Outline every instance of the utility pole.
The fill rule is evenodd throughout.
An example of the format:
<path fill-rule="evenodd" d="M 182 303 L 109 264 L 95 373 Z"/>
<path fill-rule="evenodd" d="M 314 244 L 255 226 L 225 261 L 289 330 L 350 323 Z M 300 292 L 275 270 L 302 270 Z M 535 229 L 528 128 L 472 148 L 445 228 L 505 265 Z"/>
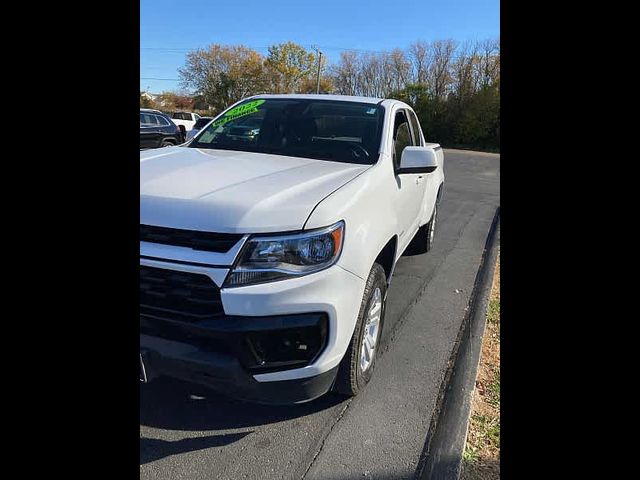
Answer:
<path fill-rule="evenodd" d="M 312 45 L 312 49 L 313 49 L 317 52 L 318 56 L 317 74 L 317 78 L 316 93 L 318 94 L 320 90 L 320 78 L 322 61 L 322 57 L 323 53 L 316 47 Z"/>

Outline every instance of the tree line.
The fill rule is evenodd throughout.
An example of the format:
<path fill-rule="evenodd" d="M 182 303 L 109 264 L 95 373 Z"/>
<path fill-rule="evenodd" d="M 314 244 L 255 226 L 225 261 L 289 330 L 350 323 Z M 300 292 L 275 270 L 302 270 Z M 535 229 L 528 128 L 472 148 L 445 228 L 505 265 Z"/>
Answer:
<path fill-rule="evenodd" d="M 461 43 L 452 40 L 416 41 L 406 49 L 397 48 L 387 52 L 343 51 L 336 63 L 328 64 L 322 55 L 320 92 L 350 95 L 359 95 L 403 100 L 415 109 L 427 139 L 451 147 L 463 147 L 499 150 L 500 96 L 500 43 L 498 38 L 480 41 Z M 191 106 L 208 107 L 212 114 L 245 97 L 261 93 L 316 93 L 318 55 L 293 41 L 270 46 L 266 55 L 244 46 L 213 45 L 187 53 L 184 66 L 179 71 L 182 87 L 194 92 Z M 184 106 L 184 96 L 174 94 Z"/>

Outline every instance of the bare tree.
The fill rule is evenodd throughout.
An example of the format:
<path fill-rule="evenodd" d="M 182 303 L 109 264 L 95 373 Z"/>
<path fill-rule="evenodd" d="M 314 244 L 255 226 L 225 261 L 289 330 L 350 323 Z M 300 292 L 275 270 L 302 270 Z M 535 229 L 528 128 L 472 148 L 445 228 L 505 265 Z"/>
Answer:
<path fill-rule="evenodd" d="M 406 55 L 401 49 L 396 48 L 386 56 L 386 64 L 389 68 L 385 70 L 389 77 L 388 81 L 389 83 L 388 90 L 385 91 L 385 96 L 394 91 L 398 91 L 402 89 L 411 82 L 411 64 Z"/>
<path fill-rule="evenodd" d="M 452 63 L 451 67 L 452 85 L 452 89 L 458 97 L 462 98 L 471 96 L 477 90 L 476 73 L 479 60 L 477 52 L 478 47 L 476 43 L 467 42 L 458 48 L 455 59 Z"/>
<path fill-rule="evenodd" d="M 432 43 L 433 60 L 430 66 L 429 73 L 429 81 L 434 97 L 439 100 L 445 100 L 449 91 L 451 83 L 451 65 L 457 45 L 453 40 L 437 40 Z"/>
<path fill-rule="evenodd" d="M 430 48 L 428 43 L 424 41 L 417 41 L 409 46 L 408 55 L 412 65 L 413 83 L 426 84 L 428 79 L 428 73 L 432 59 L 430 53 Z"/>
<path fill-rule="evenodd" d="M 340 53 L 340 59 L 338 63 L 330 68 L 331 74 L 335 88 L 337 93 L 347 95 L 356 95 L 360 93 L 359 76 L 360 76 L 359 67 L 359 61 L 357 53 L 352 51 L 346 51 Z"/>
<path fill-rule="evenodd" d="M 479 53 L 478 71 L 477 75 L 479 79 L 479 86 L 484 87 L 497 83 L 499 81 L 500 73 L 500 43 L 499 39 L 491 39 L 480 42 L 478 47 Z"/>
<path fill-rule="evenodd" d="M 378 97 L 382 96 L 384 92 L 384 88 L 386 81 L 384 67 L 382 64 L 380 56 L 374 53 L 365 53 L 359 57 L 360 83 L 360 94 L 365 96 Z"/>

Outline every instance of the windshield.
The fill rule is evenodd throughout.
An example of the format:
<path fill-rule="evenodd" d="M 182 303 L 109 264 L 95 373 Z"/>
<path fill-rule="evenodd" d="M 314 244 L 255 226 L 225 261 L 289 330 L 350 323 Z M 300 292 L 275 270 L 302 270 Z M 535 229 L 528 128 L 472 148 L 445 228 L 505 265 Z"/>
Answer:
<path fill-rule="evenodd" d="M 243 102 L 223 114 L 201 132 L 189 146 L 195 148 L 205 148 L 265 153 L 361 164 L 374 164 L 378 157 L 383 117 L 383 106 L 345 101 L 294 99 L 257 99 Z"/>

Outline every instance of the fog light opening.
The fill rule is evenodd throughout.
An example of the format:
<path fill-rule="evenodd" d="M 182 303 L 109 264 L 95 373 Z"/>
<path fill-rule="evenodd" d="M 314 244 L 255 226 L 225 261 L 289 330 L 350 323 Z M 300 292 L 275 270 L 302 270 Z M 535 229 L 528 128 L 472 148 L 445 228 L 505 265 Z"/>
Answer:
<path fill-rule="evenodd" d="M 323 321 L 318 325 L 259 332 L 247 332 L 245 339 L 250 355 L 243 357 L 248 360 L 245 366 L 251 370 L 258 370 L 263 372 L 267 370 L 281 370 L 293 368 L 300 368 L 313 362 L 325 345 L 327 329 Z"/>

